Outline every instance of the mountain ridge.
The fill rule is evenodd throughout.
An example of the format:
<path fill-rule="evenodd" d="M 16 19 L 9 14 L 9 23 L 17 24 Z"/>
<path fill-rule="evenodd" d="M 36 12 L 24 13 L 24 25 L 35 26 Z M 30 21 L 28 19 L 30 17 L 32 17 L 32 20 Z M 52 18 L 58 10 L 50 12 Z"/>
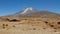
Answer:
<path fill-rule="evenodd" d="M 43 10 L 41 11 L 36 10 L 35 8 L 30 7 L 28 8 L 27 8 L 16 13 L 12 15 L 7 15 L 10 17 L 60 17 L 60 14 L 55 13 L 48 11 Z"/>

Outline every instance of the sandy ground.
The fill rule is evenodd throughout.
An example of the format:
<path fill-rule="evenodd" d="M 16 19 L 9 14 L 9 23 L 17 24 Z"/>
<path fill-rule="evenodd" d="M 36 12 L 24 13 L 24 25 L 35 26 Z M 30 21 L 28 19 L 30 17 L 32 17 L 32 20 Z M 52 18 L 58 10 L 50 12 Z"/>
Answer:
<path fill-rule="evenodd" d="M 26 31 L 18 30 L 14 30 L 10 29 L 12 30 L 0 30 L 0 34 L 60 34 L 59 32 L 51 32 L 38 30 L 32 30 Z"/>
<path fill-rule="evenodd" d="M 57 21 L 59 21 L 59 20 L 55 20 L 55 19 L 53 19 L 51 20 L 51 19 L 50 20 L 47 20 L 47 19 L 39 19 L 38 17 L 37 19 L 35 18 L 35 19 L 31 18 L 30 19 L 22 19 L 19 22 L 8 22 L 8 21 L 0 21 L 0 34 L 60 34 L 60 29 L 58 28 L 59 27 L 59 25 L 57 25 Z M 46 24 L 44 21 L 48 21 L 48 24 Z M 52 27 L 50 26 L 52 24 L 54 25 Z M 52 23 L 53 21 L 54 23 Z M 7 26 L 6 24 L 8 24 Z M 52 20 L 54 20 L 52 21 Z M 4 25 L 3 24 L 4 24 Z"/>

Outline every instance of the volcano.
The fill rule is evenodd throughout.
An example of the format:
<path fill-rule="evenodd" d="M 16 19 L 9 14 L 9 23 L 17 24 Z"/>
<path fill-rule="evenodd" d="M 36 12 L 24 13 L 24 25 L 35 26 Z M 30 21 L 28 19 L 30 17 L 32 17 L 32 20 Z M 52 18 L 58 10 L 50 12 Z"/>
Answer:
<path fill-rule="evenodd" d="M 30 7 L 29 8 L 25 8 L 25 9 L 18 12 L 12 15 L 7 15 L 10 17 L 54 17 L 52 18 L 56 17 L 60 17 L 60 14 L 55 13 L 48 11 L 45 10 L 39 11 L 34 8 Z"/>

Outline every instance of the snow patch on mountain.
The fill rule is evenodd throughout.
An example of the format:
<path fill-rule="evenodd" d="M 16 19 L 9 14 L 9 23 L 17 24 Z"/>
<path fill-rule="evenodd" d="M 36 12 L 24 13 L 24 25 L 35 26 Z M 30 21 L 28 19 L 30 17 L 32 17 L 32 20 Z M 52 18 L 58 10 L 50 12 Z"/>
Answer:
<path fill-rule="evenodd" d="M 23 14 L 29 11 L 29 10 L 32 11 L 34 9 L 31 7 L 27 8 L 20 14 Z"/>

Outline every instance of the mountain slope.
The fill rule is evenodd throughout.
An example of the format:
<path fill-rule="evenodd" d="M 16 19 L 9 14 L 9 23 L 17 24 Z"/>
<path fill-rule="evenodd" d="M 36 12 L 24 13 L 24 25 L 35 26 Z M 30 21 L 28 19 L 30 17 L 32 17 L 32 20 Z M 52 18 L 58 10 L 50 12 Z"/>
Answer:
<path fill-rule="evenodd" d="M 14 14 L 12 15 L 7 15 L 10 17 L 54 17 L 52 18 L 56 17 L 60 17 L 60 14 L 52 13 L 54 12 L 44 11 L 39 11 L 31 7 L 27 8 Z"/>
<path fill-rule="evenodd" d="M 27 15 L 32 13 L 36 13 L 37 11 L 37 10 L 31 7 L 27 8 L 16 13 L 15 15 Z"/>

